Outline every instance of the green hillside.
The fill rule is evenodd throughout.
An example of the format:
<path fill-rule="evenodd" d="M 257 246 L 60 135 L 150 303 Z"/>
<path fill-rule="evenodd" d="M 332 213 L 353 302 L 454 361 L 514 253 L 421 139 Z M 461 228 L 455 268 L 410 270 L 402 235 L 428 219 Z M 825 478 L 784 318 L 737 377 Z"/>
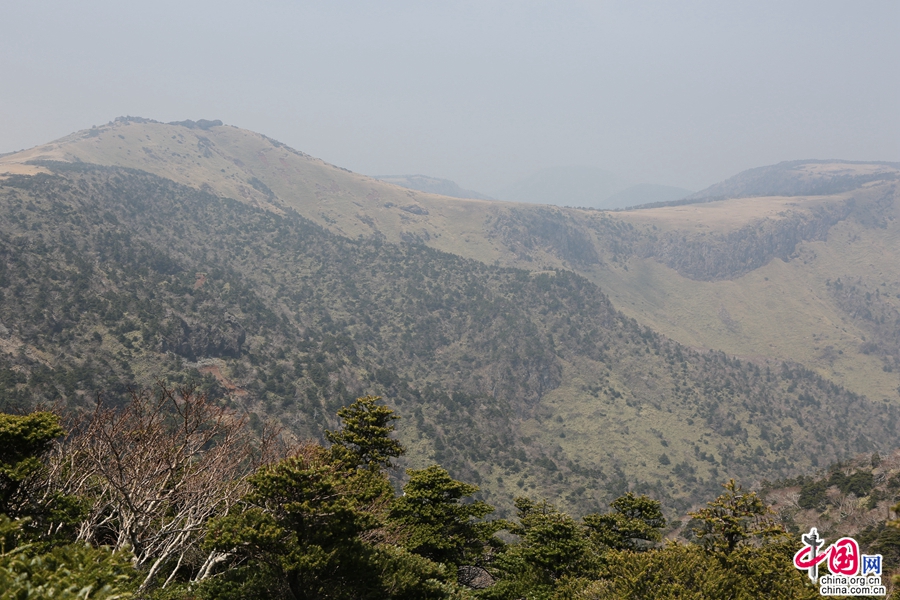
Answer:
<path fill-rule="evenodd" d="M 0 172 L 33 173 L 47 170 L 26 163 L 40 159 L 122 166 L 147 171 L 197 189 L 276 212 L 289 209 L 345 238 L 378 238 L 391 243 L 414 242 L 488 264 L 538 271 L 565 269 L 582 275 L 602 288 L 618 311 L 691 348 L 721 350 L 748 360 L 786 360 L 800 363 L 832 382 L 874 400 L 900 401 L 900 357 L 894 349 L 900 328 L 889 316 L 900 309 L 895 265 L 900 261 L 900 205 L 897 201 L 897 164 L 836 161 L 800 161 L 753 169 L 697 194 L 698 203 L 612 212 L 450 198 L 402 188 L 335 167 L 257 133 L 208 121 L 167 124 L 127 117 L 26 151 L 0 157 Z"/>
<path fill-rule="evenodd" d="M 887 451 L 896 435 L 897 408 L 848 392 L 796 363 L 739 360 L 719 352 L 695 351 L 665 338 L 619 312 L 593 282 L 561 268 L 535 272 L 489 265 L 414 243 L 392 243 L 380 237 L 341 237 L 301 216 L 284 203 L 254 206 L 140 171 L 72 163 L 42 163 L 39 175 L 9 175 L 0 186 L 0 296 L 2 403 L 5 410 L 55 401 L 73 407 L 89 405 L 97 392 L 121 399 L 127 387 L 148 385 L 158 376 L 173 381 L 197 380 L 218 399 L 251 414 L 251 423 L 275 417 L 297 438 L 317 435 L 337 408 L 366 393 L 382 394 L 404 415 L 399 430 L 413 467 L 439 462 L 458 478 L 479 483 L 488 498 L 509 498 L 520 492 L 549 498 L 578 513 L 594 510 L 631 487 L 670 500 L 674 509 L 714 494 L 724 477 L 775 479 L 860 452 Z M 561 247 L 578 259 L 579 246 Z M 604 227 L 622 227 L 609 219 Z"/>

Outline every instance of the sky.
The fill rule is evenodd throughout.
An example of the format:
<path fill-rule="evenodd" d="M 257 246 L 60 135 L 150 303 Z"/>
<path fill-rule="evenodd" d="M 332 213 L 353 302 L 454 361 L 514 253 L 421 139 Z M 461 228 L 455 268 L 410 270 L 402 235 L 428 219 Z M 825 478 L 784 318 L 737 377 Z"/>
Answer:
<path fill-rule="evenodd" d="M 493 0 L 431 2 L 355 1 L 105 1 L 0 1 L 0 153 L 31 147 L 127 114 L 165 121 L 206 118 L 257 131 L 339 166 L 369 175 L 420 174 L 451 179 L 463 187 L 491 194 L 546 168 L 579 166 L 605 170 L 634 181 L 700 189 L 748 168 L 805 158 L 900 161 L 900 1 L 853 2 L 825 0 L 638 2 Z"/>

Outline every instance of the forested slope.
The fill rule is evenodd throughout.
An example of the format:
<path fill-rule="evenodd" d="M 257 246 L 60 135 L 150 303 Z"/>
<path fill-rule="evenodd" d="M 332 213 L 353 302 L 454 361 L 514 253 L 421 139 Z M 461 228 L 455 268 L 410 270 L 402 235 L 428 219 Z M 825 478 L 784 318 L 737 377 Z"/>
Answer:
<path fill-rule="evenodd" d="M 350 239 L 334 235 L 287 209 L 281 214 L 209 194 L 140 171 L 84 165 L 46 164 L 53 174 L 8 177 L 0 186 L 0 297 L 2 404 L 7 410 L 43 402 L 62 402 L 71 407 L 88 405 L 98 391 L 115 400 L 130 386 L 145 386 L 158 377 L 172 381 L 199 380 L 214 396 L 251 414 L 251 423 L 275 417 L 297 437 L 317 436 L 337 408 L 366 393 L 384 394 L 405 417 L 399 428 L 413 466 L 439 462 L 460 478 L 479 483 L 488 498 L 524 490 L 553 499 L 582 514 L 631 488 L 676 500 L 675 507 L 710 496 L 726 476 L 772 479 L 860 452 L 885 451 L 896 436 L 896 408 L 849 393 L 796 364 L 740 361 L 720 353 L 692 351 L 652 332 L 619 313 L 595 284 L 564 270 L 537 273 L 490 266 L 416 244 L 392 244 L 376 239 Z"/>
<path fill-rule="evenodd" d="M 399 187 L 336 167 L 266 136 L 211 120 L 164 123 L 137 117 L 123 117 L 25 151 L 0 157 L 0 174 L 49 172 L 32 161 L 53 160 L 141 169 L 191 187 L 277 213 L 292 210 L 329 231 L 348 238 L 367 237 L 394 243 L 416 243 L 492 265 L 522 268 L 530 271 L 571 270 L 600 285 L 619 311 L 687 346 L 719 350 L 741 357 L 796 361 L 842 387 L 875 400 L 898 401 L 900 357 L 893 348 L 900 326 L 886 319 L 875 326 L 854 307 L 862 301 L 870 311 L 897 311 L 900 282 L 894 275 L 900 246 L 900 210 L 897 163 L 826 160 L 795 161 L 746 171 L 678 204 L 616 212 L 451 198 Z M 852 300 L 836 293 L 830 282 L 839 281 L 879 297 Z"/>

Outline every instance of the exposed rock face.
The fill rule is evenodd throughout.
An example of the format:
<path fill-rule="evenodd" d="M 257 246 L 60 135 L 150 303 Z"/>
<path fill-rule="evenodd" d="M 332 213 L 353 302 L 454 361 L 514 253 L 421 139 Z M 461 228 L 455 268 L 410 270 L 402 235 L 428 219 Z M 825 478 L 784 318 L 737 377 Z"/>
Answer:
<path fill-rule="evenodd" d="M 421 215 L 428 215 L 429 211 L 421 206 L 415 204 L 411 204 L 407 206 L 400 207 L 399 209 L 412 214 Z"/>
<path fill-rule="evenodd" d="M 698 280 L 710 281 L 736 278 L 765 265 L 773 259 L 790 260 L 801 242 L 827 239 L 829 230 L 839 222 L 851 218 L 868 227 L 885 227 L 884 215 L 895 200 L 895 186 L 890 186 L 885 192 L 869 194 L 864 192 L 838 204 L 818 207 L 808 212 L 797 212 L 780 219 L 766 219 L 724 234 L 714 234 L 703 237 L 691 237 L 675 232 L 664 234 L 654 241 L 642 239 L 635 251 L 640 256 L 656 259 L 685 276 Z"/>
<path fill-rule="evenodd" d="M 724 234 L 709 235 L 704 238 L 690 238 L 678 233 L 666 233 L 655 242 L 643 244 L 636 252 L 643 257 L 654 258 L 685 276 L 698 280 L 710 281 L 736 278 L 765 265 L 776 257 L 788 261 L 800 242 L 825 239 L 830 228 L 850 214 L 852 206 L 846 204 L 837 208 L 820 210 L 810 215 L 798 214 L 777 220 L 767 220 Z"/>
<path fill-rule="evenodd" d="M 206 130 L 216 126 L 222 126 L 223 122 L 217 119 L 215 120 L 200 119 L 196 121 L 190 120 L 171 122 L 168 125 L 178 125 L 193 129 L 196 128 Z"/>
<path fill-rule="evenodd" d="M 559 211 L 548 208 L 528 211 L 515 209 L 499 216 L 492 229 L 491 235 L 499 236 L 516 255 L 527 260 L 531 251 L 539 247 L 548 249 L 552 253 L 569 262 L 583 264 L 595 264 L 600 262 L 600 256 L 587 230 L 572 221 L 571 217 Z"/>
<path fill-rule="evenodd" d="M 602 256 L 615 260 L 632 256 L 655 259 L 685 276 L 697 280 L 711 281 L 735 278 L 763 266 L 775 258 L 789 260 L 800 242 L 825 239 L 830 228 L 851 214 L 854 207 L 852 202 L 834 208 L 818 210 L 810 214 L 799 213 L 780 219 L 767 219 L 724 234 L 714 234 L 698 237 L 676 232 L 649 235 L 636 230 L 615 229 L 601 222 L 595 229 L 596 242 L 592 239 L 591 232 L 581 224 L 572 222 L 566 215 L 549 210 L 538 213 L 534 211 L 512 211 L 495 222 L 491 233 L 499 237 L 521 259 L 528 260 L 535 249 L 543 249 L 576 266 L 603 263 Z"/>

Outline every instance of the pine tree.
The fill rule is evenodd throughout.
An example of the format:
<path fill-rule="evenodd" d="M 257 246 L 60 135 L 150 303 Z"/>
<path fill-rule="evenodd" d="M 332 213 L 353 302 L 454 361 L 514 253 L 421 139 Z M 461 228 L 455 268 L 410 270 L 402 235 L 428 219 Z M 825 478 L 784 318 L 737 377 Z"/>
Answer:
<path fill-rule="evenodd" d="M 395 499 L 390 510 L 389 519 L 406 538 L 405 545 L 410 551 L 435 561 L 459 566 L 475 564 L 490 544 L 498 525 L 478 521 L 494 510 L 483 501 L 465 502 L 478 491 L 478 487 L 452 479 L 447 471 L 437 464 L 421 470 L 407 470 L 411 480 L 403 487 L 403 495 Z"/>
<path fill-rule="evenodd" d="M 365 468 L 392 467 L 391 459 L 403 455 L 405 451 L 401 443 L 389 436 L 395 428 L 392 422 L 398 418 L 389 407 L 378 404 L 382 397 L 369 395 L 358 399 L 351 405 L 340 409 L 337 414 L 342 419 L 342 428 L 338 431 L 325 431 L 326 439 L 333 444 L 332 449 L 336 456 L 349 464 Z"/>
<path fill-rule="evenodd" d="M 591 541 L 602 549 L 606 548 L 620 550 L 644 551 L 650 548 L 661 539 L 660 530 L 665 527 L 666 521 L 662 514 L 660 502 L 651 499 L 643 495 L 637 496 L 631 491 L 611 503 L 612 512 L 605 514 L 596 514 L 586 515 L 583 520 L 590 533 Z"/>

